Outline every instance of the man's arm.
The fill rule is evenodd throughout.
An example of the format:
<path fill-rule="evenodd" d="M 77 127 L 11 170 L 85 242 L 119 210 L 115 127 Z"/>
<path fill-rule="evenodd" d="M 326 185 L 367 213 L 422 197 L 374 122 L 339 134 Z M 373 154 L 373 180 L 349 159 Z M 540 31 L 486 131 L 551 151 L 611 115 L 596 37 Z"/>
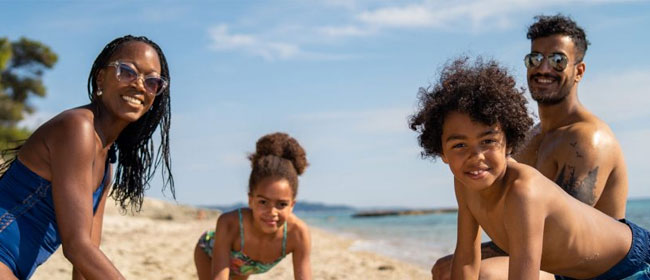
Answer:
<path fill-rule="evenodd" d="M 556 170 L 554 176 L 550 178 L 570 195 L 590 206 L 595 206 L 601 198 L 608 180 L 609 176 L 616 165 L 620 150 L 616 141 L 611 134 L 599 130 L 593 125 L 582 125 L 570 129 L 562 139 L 561 146 L 556 152 Z M 623 207 L 617 207 L 613 209 L 598 209 L 615 218 L 624 218 L 625 207 L 623 203 Z M 604 199 L 613 200 L 612 196 Z M 626 196 L 626 193 L 621 195 Z"/>
<path fill-rule="evenodd" d="M 432 279 L 435 280 L 447 280 L 451 278 L 451 273 L 452 261 L 454 256 L 455 255 L 451 254 L 438 259 L 432 267 L 431 269 Z M 496 244 L 491 241 L 481 243 L 481 253 L 480 251 L 481 260 L 494 257 L 505 256 L 509 256 L 506 252 L 500 249 Z"/>

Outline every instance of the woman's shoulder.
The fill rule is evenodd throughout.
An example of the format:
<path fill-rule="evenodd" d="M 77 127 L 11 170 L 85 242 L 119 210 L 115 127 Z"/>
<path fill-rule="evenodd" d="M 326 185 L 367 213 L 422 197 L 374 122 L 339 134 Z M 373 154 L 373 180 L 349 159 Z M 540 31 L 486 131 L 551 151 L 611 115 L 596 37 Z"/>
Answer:
<path fill-rule="evenodd" d="M 82 107 L 75 108 L 64 111 L 55 116 L 43 125 L 41 129 L 54 134 L 59 134 L 76 133 L 87 134 L 94 133 L 94 115 L 89 109 Z"/>
<path fill-rule="evenodd" d="M 90 109 L 85 106 L 73 108 L 64 111 L 60 113 L 52 119 L 62 123 L 81 124 L 90 123 L 91 125 L 94 121 L 94 113 Z"/>
<path fill-rule="evenodd" d="M 64 111 L 53 117 L 34 131 L 24 144 L 19 156 L 21 160 L 28 164 L 32 169 L 49 169 L 49 164 L 47 167 L 43 166 L 39 168 L 37 162 L 44 161 L 46 162 L 51 161 L 53 156 L 59 152 L 66 155 L 72 150 L 76 152 L 81 151 L 86 151 L 89 156 L 94 149 L 96 142 L 96 132 L 94 128 L 93 117 L 91 111 L 82 107 L 76 108 Z M 39 173 L 43 176 L 49 178 L 48 172 L 43 171 Z"/>

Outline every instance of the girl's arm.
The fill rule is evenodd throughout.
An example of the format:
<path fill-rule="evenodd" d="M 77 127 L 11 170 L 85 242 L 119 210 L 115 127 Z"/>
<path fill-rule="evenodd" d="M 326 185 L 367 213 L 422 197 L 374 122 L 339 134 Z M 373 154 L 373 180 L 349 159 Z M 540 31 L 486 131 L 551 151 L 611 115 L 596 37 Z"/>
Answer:
<path fill-rule="evenodd" d="M 105 206 L 108 194 L 110 193 L 110 187 L 112 180 L 112 167 L 109 166 L 107 178 L 104 184 L 104 189 L 99 202 L 97 209 L 93 218 L 93 222 L 91 236 L 91 240 L 94 245 L 99 249 L 101 241 L 101 236 L 103 225 L 103 219 Z M 83 280 L 85 279 L 81 273 L 73 267 L 72 280 Z"/>
<path fill-rule="evenodd" d="M 93 171 L 99 169 L 94 166 L 100 164 L 103 168 L 105 160 L 96 158 L 99 147 L 93 124 L 78 115 L 72 115 L 60 121 L 47 140 L 46 144 L 49 151 L 50 161 L 53 203 L 59 232 L 62 243 L 64 256 L 72 263 L 76 271 L 89 279 L 125 279 L 120 273 L 100 250 L 93 240 L 92 234 L 94 225 L 92 193 L 97 184 L 93 179 Z"/>
<path fill-rule="evenodd" d="M 508 279 L 539 279 L 543 244 L 543 236 L 545 217 L 545 210 L 542 203 L 535 194 L 534 188 L 527 186 L 521 186 L 521 181 L 512 186 L 506 197 L 504 208 L 504 222 L 508 238 L 509 246 L 509 266 Z"/>
<path fill-rule="evenodd" d="M 230 272 L 229 270 L 231 245 L 234 240 L 235 233 L 233 228 L 233 224 L 238 225 L 238 217 L 232 213 L 223 214 L 219 216 L 215 230 L 214 241 L 212 252 L 212 279 L 217 280 L 228 280 Z"/>
<path fill-rule="evenodd" d="M 461 183 L 456 180 L 454 182 L 458 208 L 457 242 L 452 261 L 451 279 L 478 279 L 481 258 L 480 243 L 481 239 L 480 230 L 478 223 L 472 215 L 467 206 L 461 190 Z"/>
<path fill-rule="evenodd" d="M 311 244 L 311 238 L 309 230 L 306 224 L 305 224 L 300 221 L 295 225 L 298 231 L 296 242 L 297 246 L 294 250 L 292 254 L 294 277 L 297 280 L 311 280 L 311 264 L 310 260 Z"/>

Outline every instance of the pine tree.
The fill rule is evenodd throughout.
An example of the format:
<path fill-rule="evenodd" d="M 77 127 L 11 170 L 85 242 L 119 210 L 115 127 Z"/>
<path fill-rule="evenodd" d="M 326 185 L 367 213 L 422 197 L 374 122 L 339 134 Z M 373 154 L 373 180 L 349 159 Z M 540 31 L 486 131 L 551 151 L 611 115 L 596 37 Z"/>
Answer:
<path fill-rule="evenodd" d="M 36 109 L 27 102 L 31 95 L 42 97 L 46 96 L 46 88 L 42 81 L 44 71 L 53 67 L 57 61 L 58 57 L 48 46 L 40 42 L 21 37 L 18 41 L 11 42 L 8 38 L 0 38 L 0 148 L 6 148 L 10 143 L 27 138 L 31 132 L 26 129 L 17 127 L 18 123 L 28 114 L 33 113 Z"/>

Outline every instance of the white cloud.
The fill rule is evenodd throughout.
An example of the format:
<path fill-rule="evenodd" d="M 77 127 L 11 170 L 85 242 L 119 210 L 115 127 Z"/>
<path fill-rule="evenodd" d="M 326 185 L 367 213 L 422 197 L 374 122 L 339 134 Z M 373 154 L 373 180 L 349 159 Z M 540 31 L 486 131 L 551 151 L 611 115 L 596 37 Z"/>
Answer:
<path fill-rule="evenodd" d="M 382 26 L 412 27 L 427 26 L 434 24 L 436 21 L 436 17 L 433 11 L 422 5 L 408 5 L 410 6 L 384 8 L 372 11 L 365 11 L 358 15 L 358 19 L 363 22 L 370 24 Z"/>
<path fill-rule="evenodd" d="M 231 34 L 228 29 L 228 25 L 222 24 L 209 29 L 209 32 L 212 42 L 211 48 L 215 50 L 241 50 L 250 54 L 261 57 L 270 61 L 278 59 L 288 59 L 297 56 L 302 52 L 299 46 L 287 43 L 279 42 L 267 41 L 253 35 L 239 34 Z"/>
<path fill-rule="evenodd" d="M 296 59 L 317 60 L 339 60 L 350 59 L 356 57 L 355 55 L 317 52 L 304 50 L 298 43 L 290 43 L 264 39 L 272 35 L 269 34 L 279 35 L 275 33 L 270 33 L 262 35 L 238 34 L 234 34 L 229 31 L 229 27 L 225 23 L 211 28 L 208 30 L 212 43 L 209 48 L 218 51 L 237 51 L 260 57 L 268 61 Z M 345 32 L 354 32 L 350 30 L 334 30 L 333 28 L 327 29 L 321 29 L 319 34 L 323 34 L 323 32 L 330 32 L 331 34 Z M 284 33 L 300 33 L 313 32 L 313 29 L 296 31 L 290 28 Z M 300 41 L 300 38 L 294 36 L 288 40 Z"/>
<path fill-rule="evenodd" d="M 357 15 L 358 20 L 371 26 L 403 28 L 469 28 L 473 31 L 491 28 L 506 28 L 510 26 L 508 16 L 516 12 L 538 10 L 545 7 L 560 6 L 565 6 L 578 3 L 589 4 L 597 4 L 611 2 L 622 2 L 615 0 L 590 1 L 580 0 L 555 0 L 539 1 L 517 0 L 483 0 L 461 1 L 435 1 L 431 0 L 418 3 L 389 7 L 384 7 L 373 10 L 366 10 Z"/>
<path fill-rule="evenodd" d="M 370 35 L 375 34 L 377 30 L 376 28 L 363 28 L 358 26 L 350 25 L 344 26 L 328 26 L 319 28 L 320 32 L 324 35 L 331 37 L 358 37 Z"/>
<path fill-rule="evenodd" d="M 190 11 L 189 7 L 184 5 L 173 5 L 170 3 L 165 4 L 167 5 L 149 6 L 141 8 L 142 19 L 153 23 L 172 22 L 178 20 L 182 20 L 182 18 L 188 15 Z"/>
<path fill-rule="evenodd" d="M 352 0 L 317 0 L 319 1 L 314 1 L 318 4 L 323 4 L 327 6 L 336 7 L 340 7 L 348 9 L 353 9 L 355 8 L 360 4 L 356 2 L 358 1 Z"/>

